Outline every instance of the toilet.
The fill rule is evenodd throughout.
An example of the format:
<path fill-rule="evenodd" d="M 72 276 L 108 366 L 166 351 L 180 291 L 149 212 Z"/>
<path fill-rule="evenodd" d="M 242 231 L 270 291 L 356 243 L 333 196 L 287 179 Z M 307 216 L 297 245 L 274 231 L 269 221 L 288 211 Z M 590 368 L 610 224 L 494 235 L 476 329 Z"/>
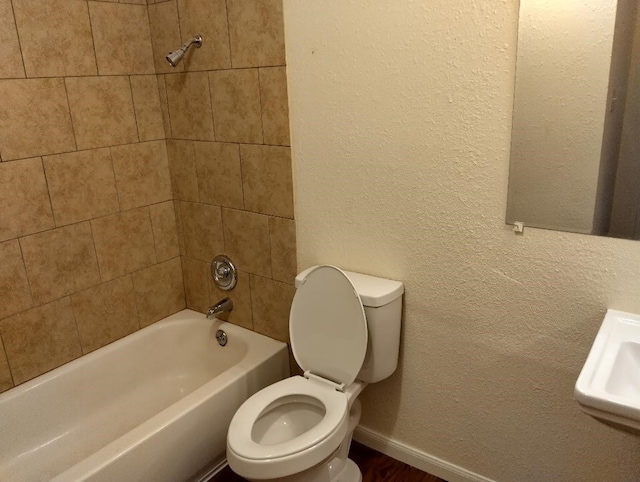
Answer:
<path fill-rule="evenodd" d="M 362 476 L 356 464 L 347 457 L 353 433 L 360 419 L 361 409 L 357 397 L 367 384 L 383 380 L 395 371 L 398 361 L 403 285 L 399 282 L 341 270 L 333 266 L 323 265 L 309 268 L 295 277 L 296 292 L 292 303 L 289 322 L 291 346 L 295 359 L 304 371 L 304 376 L 293 376 L 269 386 L 250 397 L 236 412 L 229 426 L 227 441 L 227 459 L 232 470 L 249 481 L 274 480 L 286 482 L 360 482 Z"/>

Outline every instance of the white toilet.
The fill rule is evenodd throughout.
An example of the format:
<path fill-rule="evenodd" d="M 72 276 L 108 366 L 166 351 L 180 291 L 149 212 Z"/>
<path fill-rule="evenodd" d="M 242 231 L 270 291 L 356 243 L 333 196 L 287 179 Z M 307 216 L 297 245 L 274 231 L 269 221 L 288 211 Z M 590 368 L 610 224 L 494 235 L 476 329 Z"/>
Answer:
<path fill-rule="evenodd" d="M 353 432 L 360 418 L 360 403 L 355 399 L 367 384 L 384 380 L 396 370 L 398 359 L 403 286 L 400 282 L 344 271 L 332 266 L 314 266 L 296 276 L 296 290 L 290 313 L 290 340 L 295 359 L 305 372 L 303 376 L 294 376 L 271 385 L 250 397 L 236 412 L 229 427 L 227 442 L 227 459 L 234 472 L 251 481 L 266 480 L 317 482 L 359 482 L 363 478 L 356 464 L 347 458 Z"/>

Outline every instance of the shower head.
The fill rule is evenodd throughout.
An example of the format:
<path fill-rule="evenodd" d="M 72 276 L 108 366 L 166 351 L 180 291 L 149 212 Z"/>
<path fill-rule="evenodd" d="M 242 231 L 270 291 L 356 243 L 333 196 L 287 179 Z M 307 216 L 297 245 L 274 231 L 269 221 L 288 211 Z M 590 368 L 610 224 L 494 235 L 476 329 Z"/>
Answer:
<path fill-rule="evenodd" d="M 197 34 L 196 36 L 190 39 L 179 49 L 175 51 L 169 53 L 166 57 L 166 59 L 172 67 L 175 67 L 181 62 L 190 46 L 194 44 L 197 48 L 201 47 L 203 40 L 201 35 Z"/>

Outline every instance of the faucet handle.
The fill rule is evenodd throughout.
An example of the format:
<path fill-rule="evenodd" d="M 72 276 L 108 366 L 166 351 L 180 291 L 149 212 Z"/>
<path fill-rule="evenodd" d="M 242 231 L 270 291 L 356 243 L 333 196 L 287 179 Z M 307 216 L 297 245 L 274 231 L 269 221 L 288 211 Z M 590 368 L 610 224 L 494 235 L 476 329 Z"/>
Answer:
<path fill-rule="evenodd" d="M 211 267 L 211 274 L 217 286 L 221 289 L 226 291 L 235 288 L 237 281 L 237 272 L 234 264 L 227 256 L 219 255 L 212 260 Z"/>

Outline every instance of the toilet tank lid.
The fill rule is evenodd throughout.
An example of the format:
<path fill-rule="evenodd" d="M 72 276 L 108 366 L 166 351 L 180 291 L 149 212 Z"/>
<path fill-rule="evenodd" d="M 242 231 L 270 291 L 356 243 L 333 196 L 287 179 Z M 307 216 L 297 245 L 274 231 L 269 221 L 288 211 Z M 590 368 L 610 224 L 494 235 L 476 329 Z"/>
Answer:
<path fill-rule="evenodd" d="M 405 290 L 402 282 L 367 275 L 348 271 L 342 271 L 347 275 L 360 297 L 363 305 L 367 307 L 381 307 L 393 301 L 401 296 Z M 297 289 L 310 271 L 318 266 L 312 266 L 297 275 L 294 282 Z"/>

